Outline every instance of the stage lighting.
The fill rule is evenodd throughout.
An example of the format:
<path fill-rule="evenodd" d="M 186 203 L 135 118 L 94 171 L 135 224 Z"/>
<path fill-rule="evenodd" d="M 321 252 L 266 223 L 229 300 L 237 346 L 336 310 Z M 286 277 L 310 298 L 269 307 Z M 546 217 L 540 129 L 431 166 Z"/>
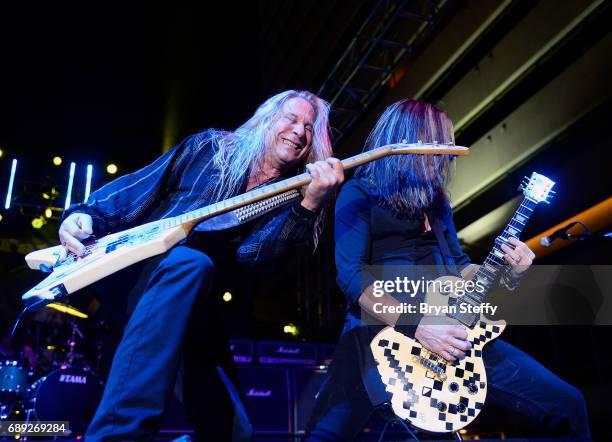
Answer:
<path fill-rule="evenodd" d="M 13 185 L 16 172 L 17 164 L 17 160 L 13 158 L 12 162 L 10 175 L 7 194 L 5 202 L 5 209 L 9 209 L 11 204 L 12 196 Z"/>
<path fill-rule="evenodd" d="M 51 208 L 47 208 L 45 211 L 45 217 L 47 218 L 51 218 L 53 216 L 53 212 Z"/>
<path fill-rule="evenodd" d="M 285 325 L 283 328 L 283 332 L 287 334 L 291 334 L 293 336 L 297 336 L 299 333 L 298 329 L 295 325 L 290 323 L 290 324 Z"/>
<path fill-rule="evenodd" d="M 0 213 L 0 221 L 2 221 L 3 217 Z"/>
<path fill-rule="evenodd" d="M 70 205 L 71 201 L 71 196 L 74 179 L 75 168 L 76 166 L 74 162 L 71 162 L 70 166 L 68 183 L 66 196 L 65 205 L 64 209 L 68 209 Z"/>
<path fill-rule="evenodd" d="M 52 161 L 55 166 L 60 166 L 62 163 L 62 158 L 58 156 L 55 156 Z"/>
<path fill-rule="evenodd" d="M 0 159 L 3 155 L 3 151 L 4 150 L 0 149 Z"/>
<path fill-rule="evenodd" d="M 108 165 L 106 169 L 107 173 L 112 174 L 113 174 L 117 173 L 118 169 L 118 168 L 116 165 L 111 163 L 111 164 Z"/>
<path fill-rule="evenodd" d="M 90 164 L 91 165 L 87 165 L 86 172 L 86 183 L 84 201 L 82 202 L 86 203 L 90 194 L 91 187 L 92 171 L 92 165 Z"/>
<path fill-rule="evenodd" d="M 41 216 L 42 217 L 34 218 L 31 223 L 31 224 L 33 228 L 38 229 L 42 228 L 45 223 L 46 223 L 45 219 Z"/>
<path fill-rule="evenodd" d="M 222 299 L 226 302 L 228 302 L 232 300 L 232 294 L 229 292 L 225 292 L 223 295 Z"/>

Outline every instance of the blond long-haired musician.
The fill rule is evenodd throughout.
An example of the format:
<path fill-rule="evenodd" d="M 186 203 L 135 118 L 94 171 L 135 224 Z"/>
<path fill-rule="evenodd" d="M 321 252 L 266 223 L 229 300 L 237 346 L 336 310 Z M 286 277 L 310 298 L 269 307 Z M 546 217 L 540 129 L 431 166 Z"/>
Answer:
<path fill-rule="evenodd" d="M 62 243 L 75 254 L 83 251 L 82 240 L 92 234 L 99 236 L 148 222 L 177 215 L 247 191 L 262 184 L 308 170 L 313 180 L 297 200 L 237 229 L 222 245 L 225 254 L 230 253 L 237 262 L 251 266 L 265 266 L 297 243 L 305 241 L 316 244 L 324 206 L 343 180 L 343 169 L 339 160 L 332 158 L 328 129 L 328 104 L 310 92 L 286 91 L 270 98 L 259 107 L 253 116 L 234 132 L 210 130 L 191 136 L 151 164 L 136 172 L 117 179 L 92 194 L 87 203 L 71 206 L 58 232 Z M 102 400 L 86 435 L 87 442 L 151 440 L 158 428 L 174 388 L 180 365 L 184 366 L 183 398 L 198 439 L 205 436 L 210 440 L 249 439 L 250 427 L 232 381 L 232 375 L 218 365 L 210 349 L 220 346 L 210 330 L 202 332 L 203 316 L 195 308 L 204 304 L 211 287 L 217 253 L 198 242 L 196 247 L 189 239 L 164 254 L 153 258 L 118 274 L 121 289 L 106 296 L 127 299 L 131 315 L 113 362 Z M 207 347 L 209 356 L 201 354 Z"/>

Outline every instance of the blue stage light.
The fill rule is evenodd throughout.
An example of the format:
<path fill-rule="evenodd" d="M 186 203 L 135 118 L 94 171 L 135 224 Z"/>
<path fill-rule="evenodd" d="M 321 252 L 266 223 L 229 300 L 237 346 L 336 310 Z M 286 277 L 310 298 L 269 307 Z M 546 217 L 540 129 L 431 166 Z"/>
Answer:
<path fill-rule="evenodd" d="M 64 209 L 68 209 L 70 205 L 71 201 L 71 194 L 74 180 L 74 176 L 76 164 L 72 161 L 70 165 L 69 179 L 68 183 L 67 190 L 65 205 Z"/>
<path fill-rule="evenodd" d="M 12 197 L 12 193 L 16 171 L 17 165 L 17 160 L 13 158 L 12 163 L 11 170 L 8 188 L 5 204 L 5 209 L 9 209 L 11 204 Z"/>
<path fill-rule="evenodd" d="M 90 164 L 91 165 L 87 165 L 86 179 L 86 183 L 84 201 L 82 202 L 86 203 L 90 194 L 91 187 L 92 171 L 92 165 Z"/>

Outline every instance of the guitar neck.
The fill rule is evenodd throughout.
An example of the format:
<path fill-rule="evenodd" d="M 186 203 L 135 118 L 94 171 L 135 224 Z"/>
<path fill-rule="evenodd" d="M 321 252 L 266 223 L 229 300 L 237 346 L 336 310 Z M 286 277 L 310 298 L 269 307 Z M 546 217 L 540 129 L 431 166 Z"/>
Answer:
<path fill-rule="evenodd" d="M 160 221 L 160 225 L 163 229 L 175 227 L 180 225 L 189 230 L 200 222 L 213 217 L 288 191 L 306 186 L 311 182 L 311 177 L 307 172 L 302 174 L 267 185 L 205 207 L 191 211 L 179 216 Z M 419 144 L 386 145 L 348 158 L 341 161 L 345 170 L 349 170 L 358 166 L 389 155 L 404 154 L 431 154 L 468 155 L 469 149 L 458 146 L 454 147 L 445 145 L 430 145 L 418 143 Z"/>
<path fill-rule="evenodd" d="M 501 249 L 501 245 L 508 242 L 509 238 L 513 237 L 518 239 L 538 203 L 526 197 L 525 197 L 506 226 L 496 239 L 493 247 L 478 270 L 475 275 L 475 280 L 479 280 L 486 289 L 478 293 L 479 297 L 478 302 L 482 302 L 488 293 L 495 285 L 505 264 L 504 259 L 505 252 Z"/>

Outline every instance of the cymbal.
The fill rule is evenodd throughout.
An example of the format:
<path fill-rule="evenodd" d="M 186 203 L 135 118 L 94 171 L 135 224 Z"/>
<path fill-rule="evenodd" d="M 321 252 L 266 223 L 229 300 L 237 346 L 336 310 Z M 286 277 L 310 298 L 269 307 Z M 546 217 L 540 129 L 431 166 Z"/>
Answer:
<path fill-rule="evenodd" d="M 51 303 L 47 304 L 45 308 L 50 308 L 66 314 L 80 318 L 87 319 L 89 316 L 85 313 L 81 312 L 81 311 L 74 307 L 69 305 L 56 302 Z"/>

